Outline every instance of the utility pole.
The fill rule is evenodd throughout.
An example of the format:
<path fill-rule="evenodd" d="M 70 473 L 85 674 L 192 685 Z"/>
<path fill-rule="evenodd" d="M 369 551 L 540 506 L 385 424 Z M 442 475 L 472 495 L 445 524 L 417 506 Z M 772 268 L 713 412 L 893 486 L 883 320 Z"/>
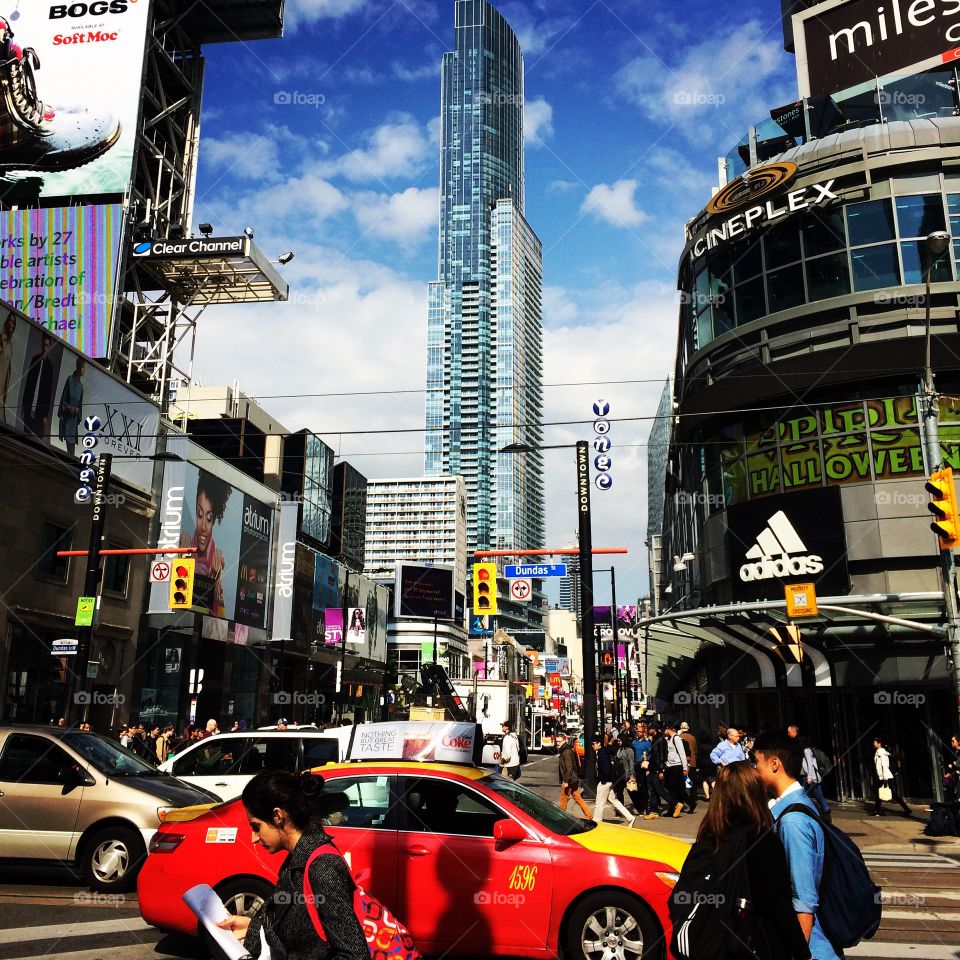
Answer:
<path fill-rule="evenodd" d="M 94 623 L 99 615 L 100 557 L 105 535 L 105 519 L 112 462 L 112 454 L 104 453 L 97 457 L 96 477 L 92 509 L 91 526 L 84 585 L 84 596 L 96 598 Z M 72 687 L 72 701 L 66 704 L 65 714 L 69 725 L 78 705 L 81 722 L 89 718 L 89 698 L 87 694 L 89 666 L 89 657 L 92 645 L 93 626 L 79 627 L 74 680 Z"/>
<path fill-rule="evenodd" d="M 951 236 L 941 230 L 927 236 L 927 260 L 925 274 L 925 306 L 926 320 L 925 375 L 921 390 L 922 416 L 922 426 L 928 473 L 932 475 L 942 464 L 942 450 L 939 437 L 939 399 L 934 385 L 931 356 L 931 274 L 935 260 L 947 250 L 951 243 Z M 951 661 L 955 711 L 960 713 L 960 622 L 956 584 L 956 571 L 953 550 L 940 547 L 940 556 L 945 599 L 947 639 Z"/>

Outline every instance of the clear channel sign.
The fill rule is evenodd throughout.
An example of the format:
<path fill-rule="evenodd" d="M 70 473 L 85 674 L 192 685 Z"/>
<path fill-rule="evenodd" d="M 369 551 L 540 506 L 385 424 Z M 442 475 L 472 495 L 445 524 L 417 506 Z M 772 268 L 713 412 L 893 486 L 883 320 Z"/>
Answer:
<path fill-rule="evenodd" d="M 521 564 L 519 565 L 506 565 L 504 571 L 504 576 L 508 579 L 567 577 L 567 564 Z"/>

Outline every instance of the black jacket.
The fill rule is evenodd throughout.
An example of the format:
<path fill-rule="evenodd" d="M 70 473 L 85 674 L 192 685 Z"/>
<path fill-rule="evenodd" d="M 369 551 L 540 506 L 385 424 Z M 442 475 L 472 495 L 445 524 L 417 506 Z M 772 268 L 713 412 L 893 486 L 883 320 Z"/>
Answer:
<path fill-rule="evenodd" d="M 615 772 L 614 759 L 618 748 L 611 746 L 602 746 L 596 754 L 598 778 L 598 783 L 612 783 L 615 778 Z"/>
<path fill-rule="evenodd" d="M 250 923 L 244 945 L 252 957 L 259 958 L 261 925 L 274 960 L 370 960 L 370 951 L 353 906 L 355 886 L 343 859 L 339 856 L 321 855 L 313 861 L 309 870 L 310 890 L 314 896 L 320 921 L 327 939 L 323 941 L 317 934 L 304 899 L 304 870 L 310 854 L 318 847 L 333 841 L 321 830 L 304 834 L 281 867 L 274 892 Z"/>
<path fill-rule="evenodd" d="M 668 743 L 667 738 L 663 735 L 658 735 L 652 744 L 650 761 L 652 770 L 658 773 L 666 769 L 668 754 Z"/>

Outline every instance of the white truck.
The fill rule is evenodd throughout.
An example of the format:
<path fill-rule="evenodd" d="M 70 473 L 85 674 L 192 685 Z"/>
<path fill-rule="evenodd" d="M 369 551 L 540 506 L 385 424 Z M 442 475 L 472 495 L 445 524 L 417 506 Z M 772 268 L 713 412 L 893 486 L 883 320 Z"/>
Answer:
<path fill-rule="evenodd" d="M 526 683 L 502 680 L 476 680 L 475 682 L 453 681 L 454 688 L 461 699 L 467 704 L 472 717 L 482 728 L 484 736 L 483 763 L 487 765 L 496 765 L 499 761 L 499 746 L 503 736 L 502 723 L 509 721 L 515 733 L 523 740 L 527 741 L 526 716 Z"/>

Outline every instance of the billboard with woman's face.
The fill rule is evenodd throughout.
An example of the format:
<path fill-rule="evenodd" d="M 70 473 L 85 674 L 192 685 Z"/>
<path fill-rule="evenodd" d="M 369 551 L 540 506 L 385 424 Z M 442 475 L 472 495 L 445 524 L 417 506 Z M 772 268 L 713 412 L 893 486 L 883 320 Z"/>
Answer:
<path fill-rule="evenodd" d="M 274 506 L 244 493 L 214 474 L 189 462 L 185 470 L 184 501 L 179 545 L 195 547 L 196 571 L 194 586 L 194 608 L 215 617 L 261 628 L 266 626 Z"/>

